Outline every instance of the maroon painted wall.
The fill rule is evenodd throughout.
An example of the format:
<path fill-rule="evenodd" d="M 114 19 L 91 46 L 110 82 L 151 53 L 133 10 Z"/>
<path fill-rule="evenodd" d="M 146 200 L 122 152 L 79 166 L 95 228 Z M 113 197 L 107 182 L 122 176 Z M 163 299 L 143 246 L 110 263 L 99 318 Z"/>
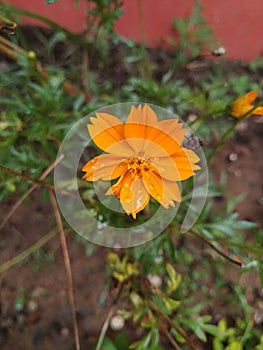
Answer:
<path fill-rule="evenodd" d="M 226 58 L 249 60 L 263 54 L 263 0 L 199 0 L 204 7 L 204 14 L 207 19 L 208 23 L 214 30 L 216 36 L 227 51 Z M 174 35 L 171 29 L 171 24 L 175 16 L 182 17 L 189 15 L 193 4 L 193 0 L 142 0 L 142 6 L 145 34 L 147 45 L 156 47 L 162 43 L 166 38 Z M 6 0 L 5 2 L 20 8 L 25 9 L 40 14 L 60 23 L 67 28 L 74 31 L 79 32 L 83 31 L 85 20 L 85 14 L 87 7 L 85 0 L 80 0 L 80 6 L 76 6 L 74 0 L 61 0 L 51 5 L 46 5 L 44 0 Z M 138 1 L 134 0 L 124 0 L 124 4 L 123 9 L 125 13 L 119 20 L 116 25 L 116 30 L 118 34 L 135 39 L 138 43 L 141 39 L 138 11 Z M 24 17 L 23 23 L 28 23 L 35 24 L 36 22 Z"/>

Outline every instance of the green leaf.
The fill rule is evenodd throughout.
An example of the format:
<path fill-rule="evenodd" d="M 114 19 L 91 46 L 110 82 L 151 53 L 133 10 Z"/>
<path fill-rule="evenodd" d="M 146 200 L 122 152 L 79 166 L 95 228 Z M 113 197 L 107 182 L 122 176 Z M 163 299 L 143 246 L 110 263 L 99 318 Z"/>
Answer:
<path fill-rule="evenodd" d="M 207 341 L 207 338 L 205 334 L 201 328 L 199 327 L 197 327 L 193 329 L 194 332 L 199 339 L 205 342 Z"/>
<path fill-rule="evenodd" d="M 226 336 L 227 334 L 227 332 L 217 326 L 208 324 L 203 324 L 202 327 L 203 330 L 208 333 L 214 336 L 221 337 L 219 338 Z"/>
<path fill-rule="evenodd" d="M 167 263 L 166 265 L 166 269 L 169 276 L 169 279 L 167 283 L 168 287 L 167 290 L 167 294 L 171 294 L 172 292 L 176 290 L 179 285 L 181 281 L 181 275 L 177 274 L 170 263 Z"/>
<path fill-rule="evenodd" d="M 151 340 L 151 332 L 149 332 L 144 338 L 131 344 L 130 347 L 130 349 L 145 350 L 148 346 Z"/>
<path fill-rule="evenodd" d="M 137 308 L 141 306 L 142 304 L 143 306 L 143 301 L 141 297 L 135 292 L 130 293 L 130 297 L 129 295 L 131 301 L 135 308 Z"/>
<path fill-rule="evenodd" d="M 118 349 L 119 350 L 128 350 L 129 348 L 130 341 L 129 337 L 127 333 L 123 331 L 121 331 L 117 333 L 117 334 L 114 338 L 114 343 Z"/>
<path fill-rule="evenodd" d="M 165 297 L 163 300 L 164 303 L 168 310 L 173 311 L 181 304 L 181 302 L 168 297 Z"/>
<path fill-rule="evenodd" d="M 102 345 L 100 349 L 103 350 L 119 350 L 109 338 L 105 337 L 103 340 L 103 341 Z M 96 346 L 98 341 L 98 339 L 94 345 Z"/>

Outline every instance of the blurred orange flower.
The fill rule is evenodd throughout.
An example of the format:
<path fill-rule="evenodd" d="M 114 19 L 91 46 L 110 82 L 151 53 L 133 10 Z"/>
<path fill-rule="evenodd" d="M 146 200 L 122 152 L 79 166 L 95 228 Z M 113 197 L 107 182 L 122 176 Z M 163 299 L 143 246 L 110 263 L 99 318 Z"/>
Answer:
<path fill-rule="evenodd" d="M 254 91 L 251 91 L 245 95 L 238 98 L 234 101 L 231 107 L 231 114 L 234 118 L 238 119 L 240 118 L 250 111 L 253 107 L 252 102 L 257 98 L 258 94 Z M 263 115 L 263 107 L 256 107 L 251 113 L 246 116 L 246 118 L 250 117 L 252 115 Z"/>
<path fill-rule="evenodd" d="M 106 195 L 115 195 L 120 201 L 123 208 L 128 215 L 132 214 L 134 220 L 137 213 L 144 209 L 148 203 L 151 196 L 164 207 L 174 206 L 174 201 L 180 202 L 181 198 L 177 181 L 185 180 L 195 175 L 194 171 L 201 168 L 196 164 L 200 159 L 194 152 L 181 146 L 186 129 L 182 129 L 182 124 L 176 119 L 165 120 L 158 122 L 157 114 L 146 104 L 136 107 L 132 106 L 125 124 L 116 117 L 105 113 L 96 113 L 96 117 L 91 117 L 90 122 L 87 126 L 90 135 L 95 144 L 102 150 L 107 152 L 90 160 L 82 169 L 86 174 L 82 177 L 88 181 L 120 179 L 106 192 Z"/>

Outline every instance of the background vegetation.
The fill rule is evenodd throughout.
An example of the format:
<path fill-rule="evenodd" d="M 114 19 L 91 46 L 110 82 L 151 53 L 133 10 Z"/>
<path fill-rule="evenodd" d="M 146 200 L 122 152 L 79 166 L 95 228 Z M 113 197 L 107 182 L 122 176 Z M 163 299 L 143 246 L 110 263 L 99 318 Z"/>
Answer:
<path fill-rule="evenodd" d="M 209 164 L 210 177 L 209 194 L 205 208 L 193 228 L 185 235 L 180 234 L 178 226 L 191 199 L 186 197 L 183 209 L 168 228 L 148 245 L 125 250 L 107 249 L 107 268 L 108 283 L 105 287 L 108 291 L 112 305 L 100 334 L 94 340 L 94 349 L 120 350 L 131 349 L 143 350 L 180 349 L 209 349 L 220 350 L 263 349 L 262 324 L 255 321 L 255 311 L 246 298 L 245 289 L 237 282 L 228 286 L 224 272 L 235 264 L 241 268 L 233 273 L 248 273 L 254 268 L 263 289 L 262 230 L 253 222 L 239 219 L 235 206 L 245 198 L 242 194 L 236 197 L 226 188 L 227 174 L 225 169 L 219 169 L 214 162 L 217 150 L 223 146 L 227 138 L 235 137 L 235 128 L 245 119 L 235 120 L 230 116 L 229 107 L 233 100 L 251 90 L 263 91 L 262 77 L 263 59 L 258 59 L 240 70 L 229 69 L 224 60 L 212 52 L 219 46 L 202 14 L 202 6 L 195 0 L 191 16 L 183 19 L 176 18 L 172 24 L 176 35 L 168 39 L 174 48 L 169 52 L 147 49 L 144 43 L 138 46 L 132 41 L 118 36 L 114 31 L 114 22 L 122 15 L 121 0 L 93 0 L 87 18 L 87 30 L 80 36 L 40 16 L 26 12 L 0 2 L 1 27 L 0 50 L 5 56 L 1 61 L 0 101 L 1 105 L 0 134 L 0 171 L 1 200 L 5 202 L 11 198 L 14 204 L 7 213 L 2 213 L 3 221 L 1 228 L 8 234 L 8 220 L 16 209 L 24 200 L 28 200 L 33 190 L 40 185 L 43 201 L 50 201 L 56 221 L 54 229 L 25 251 L 0 265 L 0 272 L 4 273 L 12 267 L 33 259 L 35 269 L 41 271 L 44 265 L 51 267 L 56 264 L 56 256 L 51 252 L 45 252 L 41 247 L 56 234 L 60 234 L 67 271 L 70 304 L 72 308 L 76 350 L 79 346 L 70 264 L 65 236 L 74 234 L 61 219 L 54 197 L 53 177 L 52 173 L 59 146 L 67 132 L 80 118 L 103 106 L 120 102 L 139 101 L 162 106 L 181 116 L 202 141 Z M 139 336 L 130 336 L 129 330 L 117 330 L 113 336 L 106 336 L 113 313 L 117 313 L 133 327 L 143 329 Z M 81 183 L 83 195 L 92 199 L 90 209 L 95 209 L 102 222 L 109 222 L 108 213 L 96 203 L 94 191 Z M 24 15 L 40 19 L 54 29 L 44 31 L 36 27 L 27 30 L 21 26 L 19 18 Z M 23 307 L 27 292 L 18 288 L 14 306 L 16 310 Z M 223 298 L 225 311 L 218 320 L 214 302 L 218 294 Z M 77 243 L 86 246 L 87 255 L 96 254 L 97 247 L 76 237 Z M 224 197 L 224 202 L 219 211 L 217 201 Z M 210 248 L 210 256 L 204 253 L 204 247 Z M 229 292 L 222 293 L 222 289 L 227 287 Z M 120 220 L 117 216 L 110 220 Z M 54 2 L 49 0 L 47 6 Z"/>

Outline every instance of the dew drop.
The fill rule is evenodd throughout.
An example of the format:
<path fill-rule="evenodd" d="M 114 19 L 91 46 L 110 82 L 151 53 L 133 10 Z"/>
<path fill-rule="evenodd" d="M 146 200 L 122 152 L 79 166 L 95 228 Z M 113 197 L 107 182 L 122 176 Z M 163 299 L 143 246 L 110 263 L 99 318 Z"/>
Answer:
<path fill-rule="evenodd" d="M 154 185 L 151 185 L 149 186 L 152 191 L 154 189 Z"/>
<path fill-rule="evenodd" d="M 161 167 L 158 168 L 159 172 L 163 172 L 161 173 L 165 172 L 165 168 Z"/>
<path fill-rule="evenodd" d="M 159 195 L 158 194 L 156 198 L 159 200 L 161 200 L 161 196 Z"/>

